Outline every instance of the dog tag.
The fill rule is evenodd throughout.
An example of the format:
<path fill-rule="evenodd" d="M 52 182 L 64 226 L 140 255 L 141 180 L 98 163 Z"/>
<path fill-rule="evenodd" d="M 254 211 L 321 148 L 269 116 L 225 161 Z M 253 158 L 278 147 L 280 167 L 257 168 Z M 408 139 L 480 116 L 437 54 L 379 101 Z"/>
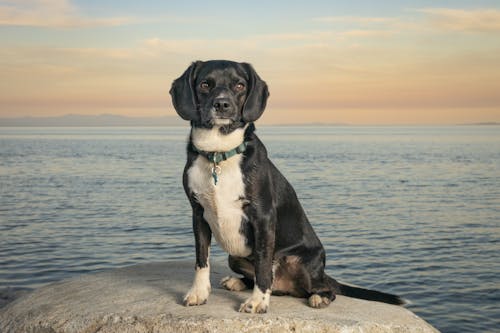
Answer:
<path fill-rule="evenodd" d="M 213 165 L 211 172 L 212 170 L 212 176 L 214 180 L 214 185 L 217 185 L 218 179 L 218 175 L 222 174 L 221 173 L 221 169 L 220 166 L 214 163 L 214 167 Z"/>

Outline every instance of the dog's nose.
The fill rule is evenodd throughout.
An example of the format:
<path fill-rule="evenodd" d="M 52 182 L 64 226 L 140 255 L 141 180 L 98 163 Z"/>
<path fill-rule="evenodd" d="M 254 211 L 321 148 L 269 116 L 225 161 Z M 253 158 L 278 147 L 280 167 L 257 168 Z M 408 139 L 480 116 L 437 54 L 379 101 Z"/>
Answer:
<path fill-rule="evenodd" d="M 221 97 L 214 99 L 213 106 L 217 112 L 225 112 L 230 110 L 231 108 L 231 104 L 229 100 L 229 98 Z"/>

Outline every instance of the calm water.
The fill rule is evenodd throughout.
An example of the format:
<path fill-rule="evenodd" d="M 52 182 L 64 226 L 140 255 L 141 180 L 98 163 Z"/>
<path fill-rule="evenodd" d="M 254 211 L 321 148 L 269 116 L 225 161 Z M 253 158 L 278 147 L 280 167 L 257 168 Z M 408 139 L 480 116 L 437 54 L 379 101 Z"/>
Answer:
<path fill-rule="evenodd" d="M 500 329 L 500 126 L 458 127 L 260 127 L 258 133 L 267 146 L 272 159 L 294 186 L 309 217 L 327 250 L 327 268 L 332 275 L 344 281 L 399 294 L 413 302 L 409 308 L 444 332 L 492 332 Z M 0 287 L 36 287 L 49 282 L 85 273 L 137 263 L 178 259 L 193 260 L 194 254 L 189 205 L 181 186 L 181 177 L 185 159 L 187 128 L 0 128 Z M 221 260 L 226 256 L 216 246 L 211 255 Z"/>

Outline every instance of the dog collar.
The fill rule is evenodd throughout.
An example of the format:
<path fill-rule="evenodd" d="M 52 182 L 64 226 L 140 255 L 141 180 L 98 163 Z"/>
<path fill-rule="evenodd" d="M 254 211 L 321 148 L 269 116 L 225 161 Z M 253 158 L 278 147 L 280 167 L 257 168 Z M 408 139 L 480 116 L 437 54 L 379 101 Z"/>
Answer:
<path fill-rule="evenodd" d="M 214 180 L 214 185 L 217 185 L 218 180 L 218 176 L 221 174 L 222 170 L 219 163 L 228 159 L 238 154 L 242 154 L 246 150 L 247 144 L 246 140 L 235 148 L 225 152 L 208 152 L 198 149 L 195 145 L 191 143 L 190 148 L 195 152 L 203 156 L 213 163 L 213 166 L 211 170 L 211 174 Z"/>
<path fill-rule="evenodd" d="M 228 159 L 238 154 L 245 152 L 247 145 L 247 141 L 246 143 L 245 141 L 235 148 L 225 152 L 208 152 L 198 149 L 194 144 L 190 144 L 193 151 L 203 156 L 209 160 L 211 162 L 215 164 L 219 164 L 219 163 Z"/>

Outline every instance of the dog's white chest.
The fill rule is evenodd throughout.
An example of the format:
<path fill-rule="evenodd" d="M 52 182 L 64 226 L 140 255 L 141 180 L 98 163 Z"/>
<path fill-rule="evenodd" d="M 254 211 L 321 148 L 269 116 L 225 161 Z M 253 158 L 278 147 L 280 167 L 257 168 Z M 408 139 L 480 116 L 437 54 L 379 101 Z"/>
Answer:
<path fill-rule="evenodd" d="M 221 172 L 218 178 L 217 185 L 215 185 L 211 170 L 213 166 L 205 157 L 199 155 L 187 172 L 188 180 L 188 185 L 198 201 L 204 209 L 204 217 L 210 226 L 211 230 L 220 246 L 228 253 L 235 256 L 245 257 L 251 254 L 251 248 L 246 245 L 246 238 L 241 231 L 243 222 L 247 219 L 243 211 L 243 206 L 245 191 L 242 172 L 240 167 L 241 155 L 237 155 L 219 164 Z"/>

